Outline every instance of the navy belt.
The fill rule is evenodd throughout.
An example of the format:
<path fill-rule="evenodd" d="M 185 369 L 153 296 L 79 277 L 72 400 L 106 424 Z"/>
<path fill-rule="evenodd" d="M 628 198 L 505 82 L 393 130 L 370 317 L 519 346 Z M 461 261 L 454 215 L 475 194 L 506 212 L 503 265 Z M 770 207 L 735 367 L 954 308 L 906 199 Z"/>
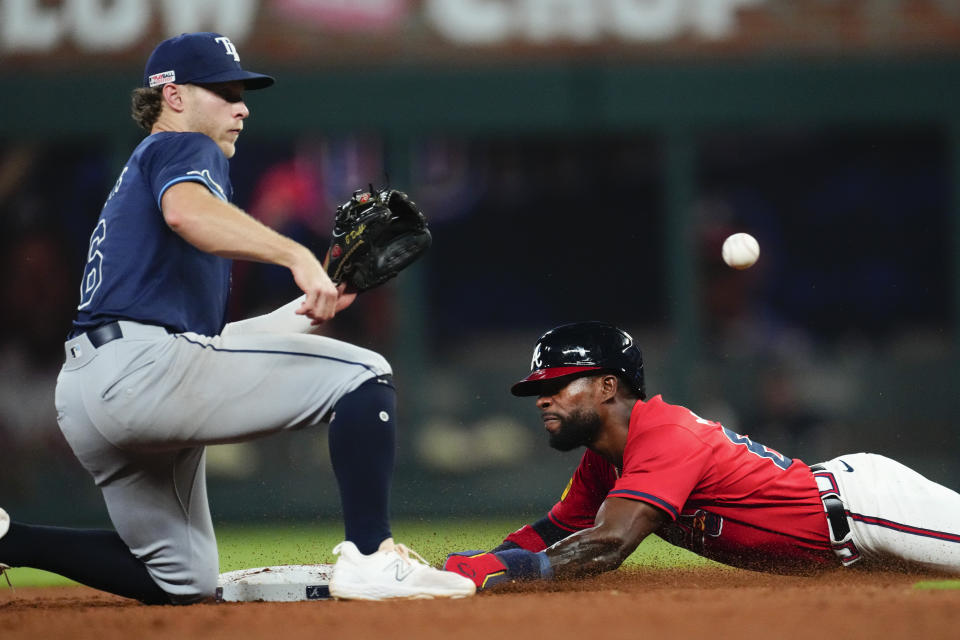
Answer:
<path fill-rule="evenodd" d="M 119 322 L 114 321 L 99 326 L 86 332 L 88 338 L 94 348 L 98 348 L 112 341 L 123 337 L 123 335 Z"/>
<path fill-rule="evenodd" d="M 841 500 L 835 495 L 822 496 L 822 501 L 836 542 L 842 541 L 848 534 L 850 530 L 844 506 Z M 810 468 L 813 473 L 826 471 L 825 467 L 820 464 L 810 466 Z"/>
<path fill-rule="evenodd" d="M 845 509 L 841 500 L 834 496 L 826 496 L 821 499 L 826 509 L 827 518 L 831 526 L 836 543 L 844 540 L 850 531 L 846 516 Z"/>

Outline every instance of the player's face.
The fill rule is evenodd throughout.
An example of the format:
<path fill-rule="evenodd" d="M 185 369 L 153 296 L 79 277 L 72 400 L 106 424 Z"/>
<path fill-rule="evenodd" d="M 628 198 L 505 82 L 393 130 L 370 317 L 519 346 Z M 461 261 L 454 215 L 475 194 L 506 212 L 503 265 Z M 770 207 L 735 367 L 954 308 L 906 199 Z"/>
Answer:
<path fill-rule="evenodd" d="M 191 130 L 205 134 L 215 141 L 227 158 L 231 158 L 235 153 L 235 143 L 243 128 L 243 120 L 249 116 L 249 111 L 243 100 L 244 88 L 242 81 L 197 85 L 188 85 L 191 104 Z"/>
<path fill-rule="evenodd" d="M 600 430 L 601 420 L 592 403 L 596 392 L 595 377 L 581 377 L 568 382 L 565 378 L 558 381 L 545 381 L 541 384 L 537 404 L 546 429 L 549 434 L 549 443 L 551 447 L 561 451 L 568 451 L 583 446 L 588 446 L 595 441 Z"/>

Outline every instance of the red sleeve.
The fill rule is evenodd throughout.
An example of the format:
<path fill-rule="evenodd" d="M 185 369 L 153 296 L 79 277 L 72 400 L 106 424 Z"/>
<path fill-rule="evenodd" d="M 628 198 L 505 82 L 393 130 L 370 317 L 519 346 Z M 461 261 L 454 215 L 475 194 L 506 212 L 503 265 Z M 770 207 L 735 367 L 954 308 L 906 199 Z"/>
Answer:
<path fill-rule="evenodd" d="M 548 514 L 549 521 L 561 528 L 572 532 L 592 527 L 597 512 L 617 479 L 616 471 L 613 466 L 598 454 L 588 449 L 584 454 L 578 467 L 561 497 Z"/>
<path fill-rule="evenodd" d="M 513 543 L 522 548 L 534 552 L 542 551 L 549 546 L 543 536 L 531 525 L 525 525 L 507 536 L 504 541 L 508 543 Z M 502 548 L 507 548 L 506 545 L 502 545 L 495 550 Z"/>
<path fill-rule="evenodd" d="M 643 430 L 639 433 L 629 435 L 624 454 L 624 467 L 622 475 L 609 493 L 609 497 L 627 498 L 646 502 L 666 512 L 673 520 L 677 518 L 685 502 L 704 476 L 711 459 L 711 448 L 683 426 L 668 424 Z"/>
<path fill-rule="evenodd" d="M 609 491 L 616 481 L 616 472 L 613 466 L 593 451 L 586 450 L 579 465 L 560 498 L 545 518 L 532 525 L 527 525 L 509 535 L 504 539 L 532 551 L 539 551 L 574 532 L 592 527 L 596 513 Z"/>

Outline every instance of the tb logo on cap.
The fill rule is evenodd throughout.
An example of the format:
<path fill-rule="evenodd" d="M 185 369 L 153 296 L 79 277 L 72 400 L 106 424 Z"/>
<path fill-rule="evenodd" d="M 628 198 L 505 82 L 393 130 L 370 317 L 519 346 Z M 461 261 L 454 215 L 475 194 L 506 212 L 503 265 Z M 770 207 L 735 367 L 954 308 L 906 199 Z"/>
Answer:
<path fill-rule="evenodd" d="M 224 45 L 225 49 L 225 53 L 228 55 L 232 55 L 235 61 L 239 63 L 240 59 L 236 47 L 228 37 L 219 37 L 214 40 Z"/>

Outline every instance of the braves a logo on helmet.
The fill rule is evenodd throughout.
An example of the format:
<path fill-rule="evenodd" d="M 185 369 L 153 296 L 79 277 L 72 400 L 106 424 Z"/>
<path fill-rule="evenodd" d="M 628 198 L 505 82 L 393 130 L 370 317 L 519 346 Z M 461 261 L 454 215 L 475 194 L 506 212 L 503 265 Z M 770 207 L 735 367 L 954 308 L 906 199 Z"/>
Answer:
<path fill-rule="evenodd" d="M 543 367 L 541 356 L 541 345 L 538 343 L 535 347 L 532 358 L 531 365 L 531 370 L 535 370 Z"/>

